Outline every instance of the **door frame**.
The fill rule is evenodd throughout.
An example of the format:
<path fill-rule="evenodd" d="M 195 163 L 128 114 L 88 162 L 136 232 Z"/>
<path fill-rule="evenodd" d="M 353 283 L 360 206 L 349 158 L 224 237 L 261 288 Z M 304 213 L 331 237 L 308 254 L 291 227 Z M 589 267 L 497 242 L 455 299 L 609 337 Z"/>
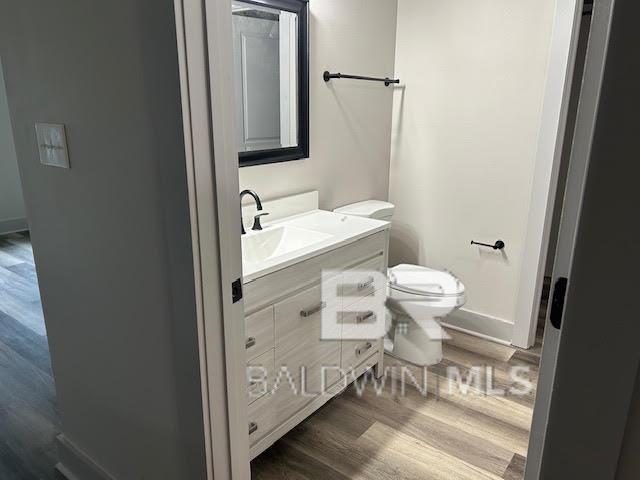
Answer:
<path fill-rule="evenodd" d="M 568 301 L 571 296 L 571 279 L 576 241 L 578 237 L 581 213 L 602 88 L 615 0 L 600 0 L 594 3 L 583 75 L 573 138 L 567 184 L 562 209 L 562 214 L 556 254 L 553 267 L 552 288 L 558 278 L 563 277 L 570 279 L 566 297 Z M 550 415 L 552 410 L 561 339 L 566 347 L 567 341 L 562 328 L 557 329 L 550 322 L 550 312 L 547 312 L 545 331 L 537 393 L 535 403 L 525 473 L 525 480 L 534 480 L 540 478 L 545 454 L 549 453 L 547 444 L 554 432 L 549 432 Z M 610 429 L 618 428 L 619 439 L 608 438 L 610 446 L 621 438 L 627 411 L 620 409 L 614 412 L 599 412 L 599 416 L 608 415 L 609 420 L 617 416 L 617 425 L 610 421 Z M 598 395 L 595 388 L 593 396 L 568 400 L 598 405 Z M 631 396 L 634 386 L 632 381 L 620 399 L 621 404 Z M 586 331 L 597 328 L 585 318 L 581 318 L 581 328 Z M 580 342 L 573 331 L 572 342 Z M 608 452 L 610 460 L 615 453 Z M 602 363 L 609 365 L 608 359 Z"/>
<path fill-rule="evenodd" d="M 530 203 L 518 290 L 512 337 L 512 344 L 522 348 L 529 348 L 535 344 L 537 326 L 553 217 L 555 199 L 562 156 L 564 139 L 570 100 L 570 93 L 583 5 L 583 0 L 557 0 L 552 37 L 549 52 L 546 81 L 533 177 Z"/>
<path fill-rule="evenodd" d="M 233 89 L 231 7 L 227 0 L 174 0 L 175 4 L 192 231 L 198 320 L 208 478 L 246 478 L 250 477 L 245 375 L 243 302 L 232 303 L 231 282 L 243 278 L 240 246 L 240 214 L 237 155 L 235 146 L 234 97 L 225 94 Z M 513 338 L 514 345 L 528 347 L 534 343 L 539 301 L 541 291 L 563 140 L 583 0 L 559 0 L 555 18 L 545 93 L 524 255 Z"/>
<path fill-rule="evenodd" d="M 235 97 L 225 94 L 233 89 L 231 18 L 231 2 L 224 0 L 174 0 L 182 101 L 183 117 L 196 289 L 196 297 L 207 469 L 207 479 L 250 478 L 246 390 L 246 363 L 244 347 L 244 306 L 242 299 L 234 302 L 232 282 L 242 280 L 238 162 L 234 133 Z"/>

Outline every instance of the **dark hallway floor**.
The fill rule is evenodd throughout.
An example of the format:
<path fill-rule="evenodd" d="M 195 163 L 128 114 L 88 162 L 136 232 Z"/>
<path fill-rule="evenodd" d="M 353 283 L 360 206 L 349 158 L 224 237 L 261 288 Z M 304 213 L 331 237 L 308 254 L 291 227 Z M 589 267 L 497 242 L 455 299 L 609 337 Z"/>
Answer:
<path fill-rule="evenodd" d="M 0 480 L 59 479 L 53 467 L 56 463 L 55 436 L 60 430 L 49 352 L 32 251 L 28 234 L 13 234 L 0 237 Z"/>

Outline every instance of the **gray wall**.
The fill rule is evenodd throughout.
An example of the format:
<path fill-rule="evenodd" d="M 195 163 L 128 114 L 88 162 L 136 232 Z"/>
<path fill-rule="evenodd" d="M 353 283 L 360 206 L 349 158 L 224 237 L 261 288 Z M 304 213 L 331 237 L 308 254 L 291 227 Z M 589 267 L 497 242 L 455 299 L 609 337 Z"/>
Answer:
<path fill-rule="evenodd" d="M 640 371 L 639 369 L 636 381 L 634 394 L 632 398 L 623 445 L 619 461 L 616 480 L 637 480 L 640 476 Z"/>
<path fill-rule="evenodd" d="M 0 234 L 26 228 L 26 217 L 20 182 L 9 114 L 6 93 L 4 84 L 2 64 L 0 59 Z"/>
<path fill-rule="evenodd" d="M 55 1 L 33 0 L 0 0 L 0 55 L 3 60 L 16 148 L 30 222 L 64 434 L 71 442 L 117 479 L 195 479 L 204 477 L 203 430 L 190 233 L 173 6 L 172 0 Z M 72 170 L 43 167 L 38 163 L 34 131 L 34 122 L 66 123 Z"/>

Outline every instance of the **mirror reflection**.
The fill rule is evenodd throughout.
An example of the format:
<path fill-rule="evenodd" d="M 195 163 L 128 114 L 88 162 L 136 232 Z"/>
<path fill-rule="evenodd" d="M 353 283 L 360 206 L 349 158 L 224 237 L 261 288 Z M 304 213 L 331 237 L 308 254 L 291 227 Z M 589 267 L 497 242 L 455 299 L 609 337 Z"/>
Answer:
<path fill-rule="evenodd" d="M 236 102 L 236 125 L 238 152 L 247 152 L 298 146 L 298 123 L 297 100 L 298 68 L 297 64 L 298 22 L 296 13 L 276 9 L 234 0 L 232 4 L 233 22 L 234 70 Z"/>

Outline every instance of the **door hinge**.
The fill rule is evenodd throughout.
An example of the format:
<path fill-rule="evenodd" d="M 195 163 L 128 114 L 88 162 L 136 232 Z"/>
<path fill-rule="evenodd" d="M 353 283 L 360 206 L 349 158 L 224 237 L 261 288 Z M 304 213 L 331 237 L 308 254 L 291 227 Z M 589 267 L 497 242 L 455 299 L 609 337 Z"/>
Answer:
<path fill-rule="evenodd" d="M 232 303 L 236 303 L 242 299 L 243 297 L 242 282 L 240 278 L 239 278 L 232 283 Z"/>
<path fill-rule="evenodd" d="M 568 280 L 566 277 L 559 277 L 556 282 L 554 288 L 552 299 L 550 315 L 550 322 L 556 329 L 560 329 L 562 321 Z"/>

